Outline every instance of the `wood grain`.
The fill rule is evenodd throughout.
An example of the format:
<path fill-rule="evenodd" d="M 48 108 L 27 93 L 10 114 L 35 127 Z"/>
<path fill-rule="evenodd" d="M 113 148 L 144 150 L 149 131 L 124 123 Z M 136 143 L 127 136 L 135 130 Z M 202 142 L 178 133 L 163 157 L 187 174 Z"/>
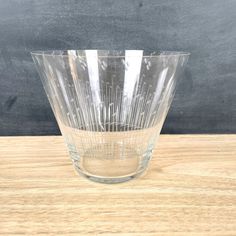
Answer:
<path fill-rule="evenodd" d="M 154 153 L 149 170 L 146 174 L 135 180 L 121 184 L 113 185 L 105 185 L 91 182 L 77 175 L 74 171 L 61 137 L 0 137 L 0 235 L 117 235 L 164 235 L 175 236 L 189 235 L 193 236 L 206 235 L 217 235 L 221 236 L 230 235 L 236 235 L 236 135 L 162 135 Z"/>

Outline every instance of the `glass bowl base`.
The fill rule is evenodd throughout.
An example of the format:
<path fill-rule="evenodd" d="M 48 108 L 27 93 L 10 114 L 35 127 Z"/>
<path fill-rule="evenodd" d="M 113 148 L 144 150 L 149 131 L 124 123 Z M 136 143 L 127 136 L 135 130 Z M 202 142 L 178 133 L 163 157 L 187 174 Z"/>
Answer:
<path fill-rule="evenodd" d="M 94 147 L 85 151 L 81 157 L 77 152 L 70 152 L 70 155 L 76 170 L 80 174 L 93 181 L 103 183 L 119 183 L 127 181 L 132 179 L 142 174 L 147 167 L 152 153 L 151 149 L 146 151 L 143 155 L 139 154 L 136 150 L 130 147 L 124 146 L 117 144 L 108 144 Z"/>
<path fill-rule="evenodd" d="M 84 177 L 94 182 L 96 182 L 106 184 L 113 184 L 120 183 L 124 182 L 129 181 L 136 178 L 145 173 L 147 168 L 145 168 L 135 173 L 133 173 L 130 175 L 115 177 L 111 177 L 95 176 L 83 171 L 74 163 L 74 167 L 77 173 L 83 177 Z"/>

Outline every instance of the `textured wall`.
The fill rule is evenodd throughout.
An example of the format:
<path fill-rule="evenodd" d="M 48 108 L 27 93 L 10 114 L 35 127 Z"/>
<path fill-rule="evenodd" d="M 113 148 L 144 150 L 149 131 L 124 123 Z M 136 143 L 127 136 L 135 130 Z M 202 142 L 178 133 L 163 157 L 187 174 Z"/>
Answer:
<path fill-rule="evenodd" d="M 192 53 L 185 76 L 178 88 L 177 93 L 163 130 L 164 133 L 236 133 L 236 127 L 236 0 L 179 0 L 163 0 L 137 1 L 121 0 L 117 1 L 95 0 L 85 1 L 73 0 L 0 0 L 0 135 L 43 134 L 57 134 L 59 131 L 29 53 L 32 50 L 88 48 L 111 49 L 145 49 L 184 50 Z"/>

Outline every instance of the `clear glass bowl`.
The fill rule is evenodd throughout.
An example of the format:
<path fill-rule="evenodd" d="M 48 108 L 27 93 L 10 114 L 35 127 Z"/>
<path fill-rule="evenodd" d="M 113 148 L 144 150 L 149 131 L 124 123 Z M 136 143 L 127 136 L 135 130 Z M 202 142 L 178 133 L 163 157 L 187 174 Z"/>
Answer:
<path fill-rule="evenodd" d="M 177 78 L 179 78 L 188 59 L 190 53 L 180 52 L 147 52 L 140 50 L 111 51 L 107 50 L 69 50 L 65 51 L 42 51 L 32 52 L 32 56 L 42 81 L 45 90 L 63 136 L 69 150 L 70 156 L 77 171 L 84 176 L 92 180 L 105 183 L 116 183 L 129 180 L 141 174 L 147 167 L 152 155 L 153 148 L 156 143 L 175 92 Z"/>

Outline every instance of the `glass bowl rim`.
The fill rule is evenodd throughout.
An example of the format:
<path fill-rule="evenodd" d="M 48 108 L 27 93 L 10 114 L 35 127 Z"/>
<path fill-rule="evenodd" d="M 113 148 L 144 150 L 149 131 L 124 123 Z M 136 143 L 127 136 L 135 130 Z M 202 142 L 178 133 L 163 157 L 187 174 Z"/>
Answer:
<path fill-rule="evenodd" d="M 77 49 L 79 50 L 73 49 L 71 49 L 67 50 L 38 50 L 30 52 L 32 56 L 63 57 L 69 57 L 68 52 L 70 51 L 76 53 L 71 55 L 78 57 L 85 57 L 85 55 L 80 55 L 78 54 L 82 54 L 86 51 L 97 51 L 98 53 L 98 58 L 124 58 L 128 56 L 124 54 L 126 53 L 124 52 L 143 52 L 142 54 L 142 58 L 149 58 L 170 57 L 189 56 L 190 54 L 189 52 L 181 51 L 162 51 L 156 50 L 158 51 L 150 50 L 129 50 L 131 49 L 125 50 L 110 50 L 90 49 Z M 128 57 L 137 57 L 137 55 L 133 55 L 129 54 Z M 111 53 L 111 55 L 101 55 L 99 54 L 104 54 L 106 53 Z"/>

